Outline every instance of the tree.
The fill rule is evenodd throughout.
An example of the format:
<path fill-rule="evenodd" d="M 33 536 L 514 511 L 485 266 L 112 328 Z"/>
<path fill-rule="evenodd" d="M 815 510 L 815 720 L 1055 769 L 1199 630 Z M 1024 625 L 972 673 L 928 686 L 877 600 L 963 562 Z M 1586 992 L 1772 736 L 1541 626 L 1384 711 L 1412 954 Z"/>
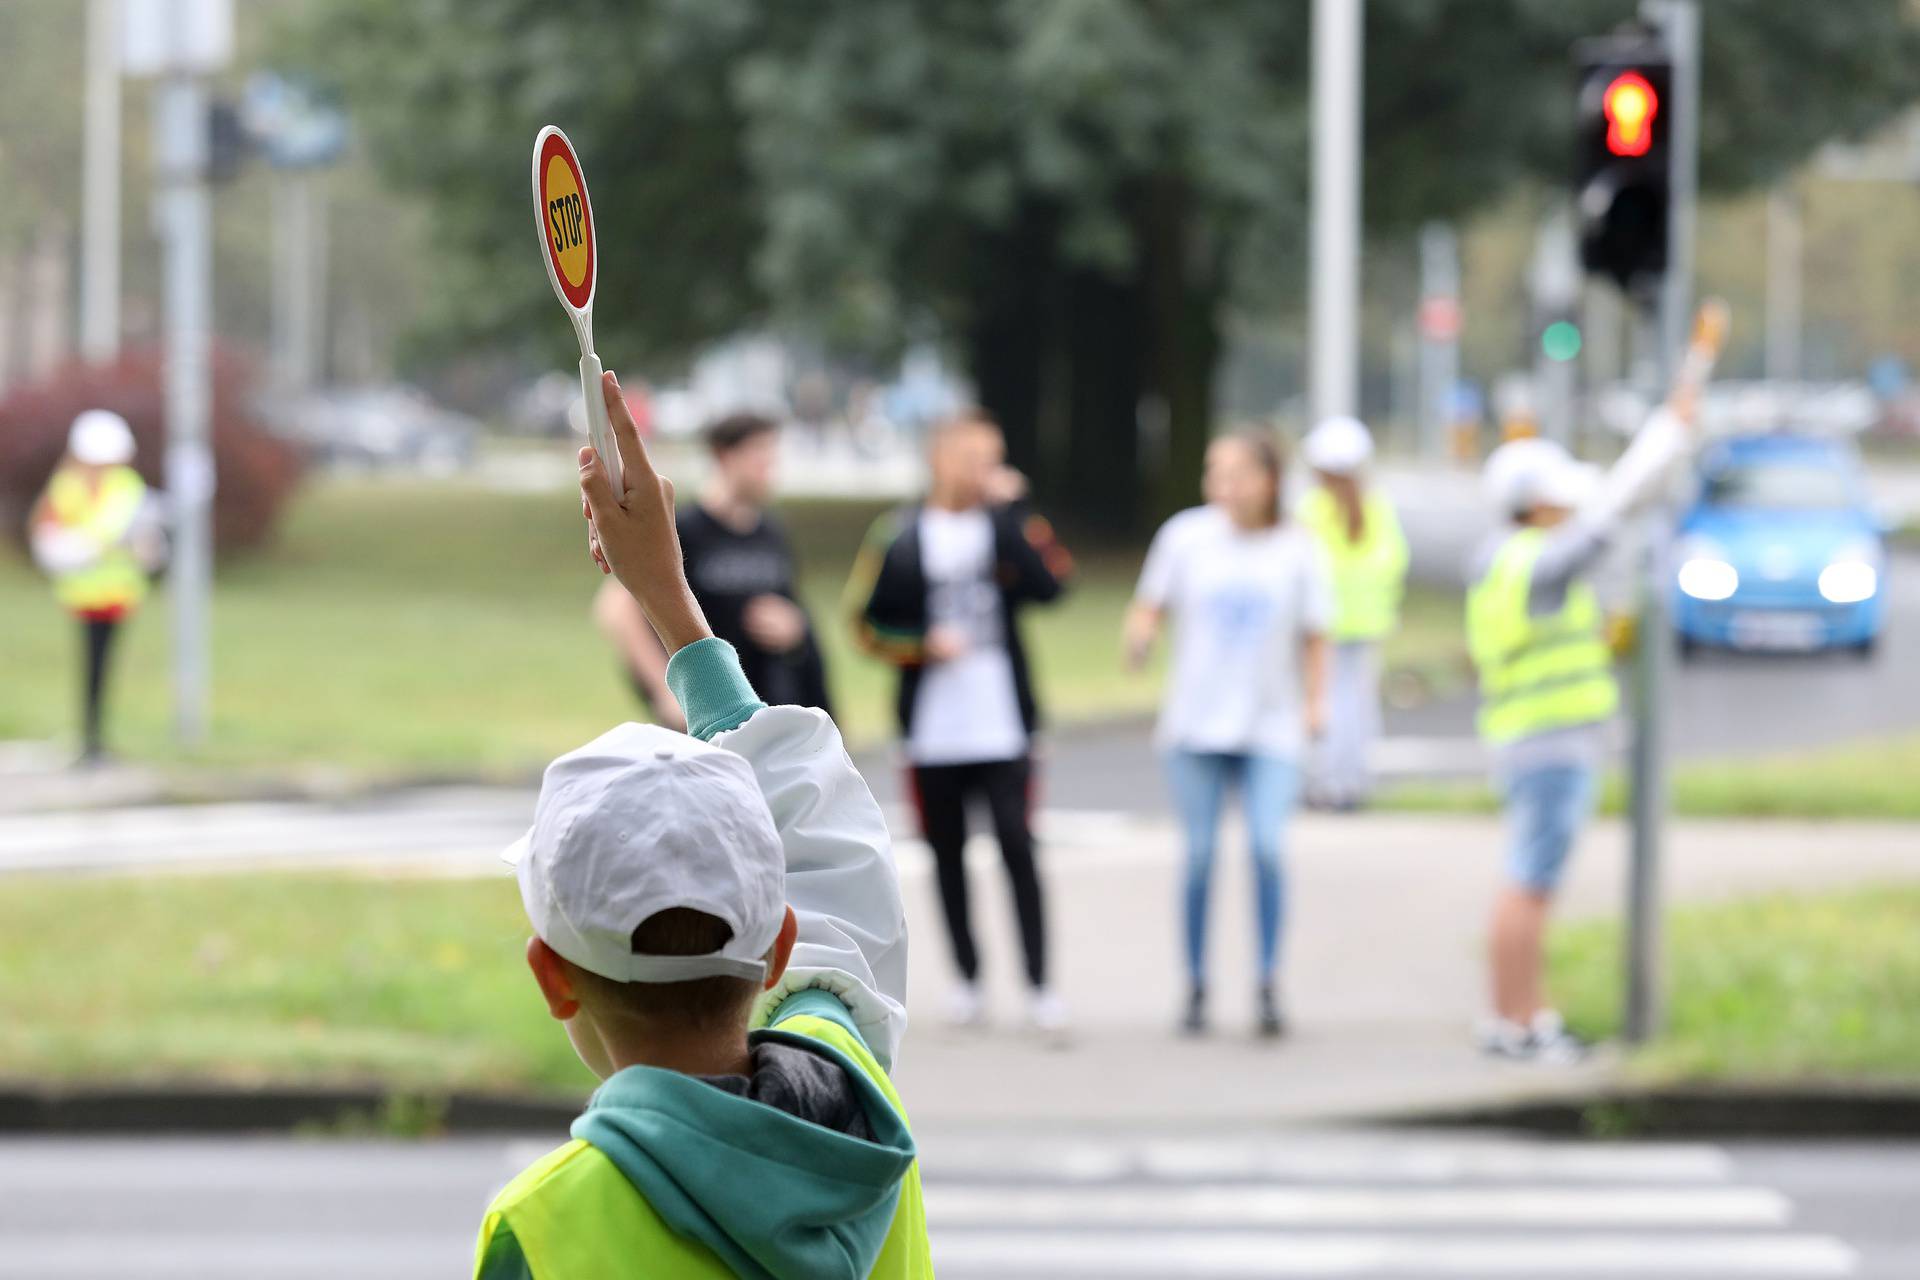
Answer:
<path fill-rule="evenodd" d="M 469 331 L 566 335 L 551 315 L 523 201 L 525 153 L 539 124 L 563 123 L 587 159 L 603 243 L 601 350 L 670 354 L 749 322 L 801 318 L 841 345 L 883 347 L 930 327 L 953 342 L 1042 493 L 1084 525 L 1122 532 L 1194 494 L 1227 312 L 1289 311 L 1300 291 L 1306 178 L 1306 0 L 824 0 L 781 6 L 742 0 L 646 0 L 554 6 L 534 0 L 334 0 L 316 34 L 389 172 L 431 192 L 443 234 L 468 273 L 444 287 L 444 315 Z M 1628 0 L 1373 0 L 1368 4 L 1365 203 L 1372 236 L 1398 236 L 1428 217 L 1464 215 L 1521 182 L 1564 179 L 1571 126 L 1570 42 L 1632 16 Z M 1766 180 L 1830 136 L 1861 132 L 1909 100 L 1920 60 L 1920 30 L 1905 0 L 1831 0 L 1818 6 L 1718 0 L 1707 13 L 1702 183 L 1721 190 Z"/>

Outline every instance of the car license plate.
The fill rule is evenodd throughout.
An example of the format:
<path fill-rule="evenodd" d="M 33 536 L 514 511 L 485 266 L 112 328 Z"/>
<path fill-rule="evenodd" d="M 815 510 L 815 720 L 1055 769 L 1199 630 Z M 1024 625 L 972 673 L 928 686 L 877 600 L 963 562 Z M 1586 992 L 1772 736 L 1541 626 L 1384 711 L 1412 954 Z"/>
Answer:
<path fill-rule="evenodd" d="M 1747 648 L 1781 650 L 1805 650 L 1815 648 L 1820 644 L 1824 631 L 1821 619 L 1815 614 L 1787 612 L 1744 612 L 1735 615 L 1731 622 L 1731 637 L 1736 645 Z"/>

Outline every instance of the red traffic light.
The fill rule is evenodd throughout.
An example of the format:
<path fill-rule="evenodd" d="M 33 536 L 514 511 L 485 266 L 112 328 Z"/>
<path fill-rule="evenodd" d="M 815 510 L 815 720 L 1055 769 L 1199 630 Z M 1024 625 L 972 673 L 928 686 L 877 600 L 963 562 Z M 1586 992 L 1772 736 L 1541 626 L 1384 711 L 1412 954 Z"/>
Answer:
<path fill-rule="evenodd" d="M 1659 98 L 1652 84 L 1638 72 L 1626 71 L 1617 76 L 1608 84 L 1602 99 L 1602 108 L 1607 124 L 1606 147 L 1611 154 L 1624 157 L 1644 156 L 1651 147 L 1653 121 L 1660 107 Z"/>

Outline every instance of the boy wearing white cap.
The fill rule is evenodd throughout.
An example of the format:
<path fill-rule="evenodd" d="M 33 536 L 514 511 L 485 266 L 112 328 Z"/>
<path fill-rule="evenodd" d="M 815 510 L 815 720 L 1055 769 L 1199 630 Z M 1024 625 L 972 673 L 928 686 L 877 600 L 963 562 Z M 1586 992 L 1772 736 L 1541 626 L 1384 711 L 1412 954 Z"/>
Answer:
<path fill-rule="evenodd" d="M 1299 505 L 1299 518 L 1321 546 L 1330 575 L 1334 602 L 1328 723 L 1316 757 L 1308 794 L 1315 803 L 1344 812 L 1361 807 L 1372 789 L 1368 757 L 1380 730 L 1379 649 L 1397 627 L 1410 551 L 1392 501 L 1379 486 L 1367 483 L 1366 470 L 1373 453 L 1372 436 L 1359 420 L 1339 415 L 1322 421 L 1304 439 L 1302 453 L 1316 480 Z"/>
<path fill-rule="evenodd" d="M 654 473 L 611 373 L 602 385 L 623 464 L 620 495 L 590 449 L 581 451 L 581 481 L 594 558 L 631 592 L 670 656 L 666 676 L 692 734 L 627 723 L 557 760 L 546 770 L 532 828 L 509 852 L 534 932 L 526 955 L 536 983 L 585 1064 L 604 1080 L 563 1146 L 524 1171 L 490 1205 L 476 1251 L 480 1280 L 526 1277 L 930 1277 L 931 1272 L 915 1147 L 888 1072 L 904 1026 L 905 927 L 885 823 L 830 719 L 818 710 L 760 703 L 729 646 L 713 638 L 687 585 L 675 532 L 671 483 Z"/>
<path fill-rule="evenodd" d="M 1486 494 L 1503 522 L 1477 552 L 1468 574 L 1467 632 L 1480 683 L 1479 733 L 1490 748 L 1510 833 L 1506 884 L 1496 899 L 1490 924 L 1491 1015 L 1481 1030 L 1481 1048 L 1495 1056 L 1559 1063 L 1576 1061 L 1584 1051 L 1542 992 L 1542 943 L 1548 909 L 1573 843 L 1592 810 L 1608 724 L 1619 702 L 1599 601 L 1588 579 L 1626 516 L 1658 492 L 1676 463 L 1691 451 L 1692 395 L 1679 393 L 1669 405 L 1655 412 L 1623 455 L 1604 476 L 1553 442 L 1529 438 L 1506 443 L 1489 456 L 1484 472 Z"/>

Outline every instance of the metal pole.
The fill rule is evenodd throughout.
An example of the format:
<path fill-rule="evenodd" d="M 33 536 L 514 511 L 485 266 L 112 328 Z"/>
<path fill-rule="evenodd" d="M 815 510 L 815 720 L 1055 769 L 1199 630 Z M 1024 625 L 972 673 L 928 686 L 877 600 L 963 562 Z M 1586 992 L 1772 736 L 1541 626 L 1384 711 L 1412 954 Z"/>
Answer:
<path fill-rule="evenodd" d="M 1530 281 L 1536 320 L 1540 326 L 1572 315 L 1579 298 L 1580 274 L 1577 240 L 1570 209 L 1557 205 L 1543 218 L 1537 236 L 1535 256 Z M 1573 443 L 1575 368 L 1573 361 L 1552 359 L 1538 343 L 1533 352 L 1541 434 L 1569 448 Z"/>
<path fill-rule="evenodd" d="M 1802 297 L 1801 256 L 1802 233 L 1800 201 L 1785 181 L 1770 192 L 1767 202 L 1767 247 L 1765 375 L 1770 380 L 1795 380 L 1801 375 Z"/>
<path fill-rule="evenodd" d="M 1671 659 L 1666 597 L 1671 519 L 1658 505 L 1648 515 L 1633 698 L 1635 716 L 1631 763 L 1631 836 L 1623 1035 L 1628 1044 L 1642 1043 L 1657 1033 L 1663 1016 L 1659 971 L 1660 873 L 1667 802 L 1664 723 Z M 1671 155 L 1668 266 L 1659 300 L 1658 353 L 1661 386 L 1669 384 L 1686 340 L 1691 311 L 1699 98 L 1699 12 L 1697 0 L 1663 0 L 1652 8 L 1665 33 L 1673 66 L 1673 115 Z"/>
<path fill-rule="evenodd" d="M 1450 223 L 1432 222 L 1422 226 L 1419 242 L 1423 320 L 1420 347 L 1420 385 L 1418 415 L 1420 456 L 1435 461 L 1446 455 L 1446 432 L 1451 423 L 1451 398 L 1459 376 L 1459 335 L 1457 325 L 1441 336 L 1427 330 L 1426 306 L 1450 308 L 1450 319 L 1459 315 L 1460 274 L 1457 237 Z"/>
<path fill-rule="evenodd" d="M 1360 119 L 1362 74 L 1363 0 L 1313 0 L 1310 340 L 1309 408 L 1314 418 L 1355 413 L 1358 407 L 1358 297 L 1360 193 Z"/>
<path fill-rule="evenodd" d="M 211 279 L 210 200 L 205 174 L 207 157 L 207 97 L 202 83 L 195 76 L 174 74 L 160 84 L 156 102 L 156 150 L 164 232 L 165 386 L 167 489 L 172 506 L 174 545 L 169 580 L 173 618 L 176 740 L 187 746 L 206 740 L 209 699 L 209 609 L 212 569 L 211 504 L 215 475 L 210 443 L 211 392 L 210 379 Z"/>
<path fill-rule="evenodd" d="M 84 359 L 100 364 L 114 359 L 119 345 L 121 106 L 120 55 L 120 0 L 90 0 L 87 22 L 84 131 L 80 341 Z"/>

